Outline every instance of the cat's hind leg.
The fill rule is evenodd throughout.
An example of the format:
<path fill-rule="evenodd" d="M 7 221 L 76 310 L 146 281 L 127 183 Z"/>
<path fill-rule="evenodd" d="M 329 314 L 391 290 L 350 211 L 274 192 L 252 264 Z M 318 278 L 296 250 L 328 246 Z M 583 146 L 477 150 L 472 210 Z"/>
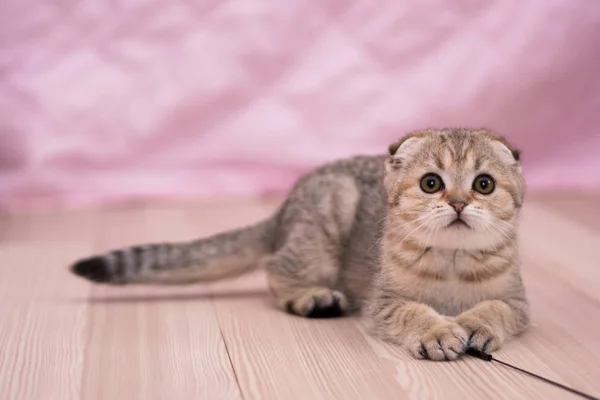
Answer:
<path fill-rule="evenodd" d="M 304 276 L 300 271 L 295 271 L 297 262 L 289 258 L 284 252 L 273 256 L 267 263 L 267 270 L 269 286 L 278 307 L 292 314 L 310 318 L 327 318 L 343 316 L 348 310 L 349 304 L 345 294 L 335 288 L 335 280 L 333 275 L 329 278 L 316 273 L 312 277 L 310 273 Z M 304 265 L 299 268 L 304 271 L 317 270 L 320 266 Z"/>
<path fill-rule="evenodd" d="M 280 241 L 276 251 L 264 260 L 270 288 L 277 305 L 284 310 L 297 315 L 314 318 L 335 317 L 345 314 L 349 311 L 351 300 L 344 294 L 339 286 L 342 265 L 341 261 L 353 226 L 360 197 L 360 192 L 354 180 L 350 177 L 342 175 L 325 175 L 312 177 L 291 197 L 280 218 Z"/>

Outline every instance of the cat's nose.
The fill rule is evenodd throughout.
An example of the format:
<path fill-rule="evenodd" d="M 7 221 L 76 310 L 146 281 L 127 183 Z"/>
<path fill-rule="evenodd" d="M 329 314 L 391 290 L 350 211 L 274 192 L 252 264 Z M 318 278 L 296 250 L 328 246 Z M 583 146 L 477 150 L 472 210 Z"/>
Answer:
<path fill-rule="evenodd" d="M 455 209 L 456 212 L 460 214 L 464 208 L 467 204 L 466 202 L 458 201 L 452 201 L 448 203 L 451 206 Z"/>

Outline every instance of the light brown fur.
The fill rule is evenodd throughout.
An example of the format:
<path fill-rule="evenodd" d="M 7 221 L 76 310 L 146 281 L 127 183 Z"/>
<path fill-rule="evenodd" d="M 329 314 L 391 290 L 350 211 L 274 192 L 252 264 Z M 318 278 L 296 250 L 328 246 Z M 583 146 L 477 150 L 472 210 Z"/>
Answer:
<path fill-rule="evenodd" d="M 138 246 L 79 261 L 72 268 L 73 272 L 93 281 L 112 284 L 139 283 L 192 283 L 235 276 L 257 267 L 264 267 L 276 305 L 294 314 L 311 317 L 331 317 L 360 310 L 369 321 L 375 335 L 404 346 L 415 357 L 442 360 L 456 359 L 469 346 L 488 351 L 496 350 L 507 340 L 523 331 L 529 323 L 529 311 L 520 274 L 517 241 L 519 212 L 523 202 L 525 187 L 521 170 L 519 152 L 487 130 L 448 129 L 413 132 L 390 146 L 388 157 L 356 157 L 328 164 L 301 178 L 286 201 L 272 218 L 253 226 L 188 243 Z M 445 185 L 434 193 L 425 192 L 421 185 L 422 178 L 431 172 L 439 175 Z M 473 181 L 481 174 L 489 174 L 496 186 L 492 193 L 483 194 L 476 191 Z M 454 207 L 461 207 L 462 224 L 449 225 L 458 215 Z"/>

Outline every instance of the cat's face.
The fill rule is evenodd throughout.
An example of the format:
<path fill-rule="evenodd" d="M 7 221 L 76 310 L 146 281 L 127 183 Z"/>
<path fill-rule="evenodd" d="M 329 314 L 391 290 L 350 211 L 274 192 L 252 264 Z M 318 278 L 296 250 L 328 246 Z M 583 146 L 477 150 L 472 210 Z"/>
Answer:
<path fill-rule="evenodd" d="M 386 167 L 385 185 L 388 196 L 388 229 L 397 232 L 398 241 L 410 241 L 421 246 L 455 249 L 493 249 L 515 239 L 519 212 L 523 200 L 525 187 L 519 160 L 519 154 L 505 142 L 485 130 L 453 130 L 417 132 L 390 146 L 390 155 Z"/>

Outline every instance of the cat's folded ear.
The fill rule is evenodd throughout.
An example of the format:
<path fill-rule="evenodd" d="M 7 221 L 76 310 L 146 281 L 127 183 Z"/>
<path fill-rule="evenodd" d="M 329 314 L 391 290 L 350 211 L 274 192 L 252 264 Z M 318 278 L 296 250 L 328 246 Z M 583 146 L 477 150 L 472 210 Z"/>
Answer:
<path fill-rule="evenodd" d="M 423 134 L 410 134 L 397 141 L 388 146 L 388 154 L 389 156 L 386 165 L 388 171 L 399 169 L 420 147 L 423 141 Z"/>
<path fill-rule="evenodd" d="M 496 150 L 500 153 L 504 161 L 508 164 L 520 164 L 521 158 L 521 152 L 507 141 L 504 137 L 495 137 L 495 142 L 494 146 Z"/>

